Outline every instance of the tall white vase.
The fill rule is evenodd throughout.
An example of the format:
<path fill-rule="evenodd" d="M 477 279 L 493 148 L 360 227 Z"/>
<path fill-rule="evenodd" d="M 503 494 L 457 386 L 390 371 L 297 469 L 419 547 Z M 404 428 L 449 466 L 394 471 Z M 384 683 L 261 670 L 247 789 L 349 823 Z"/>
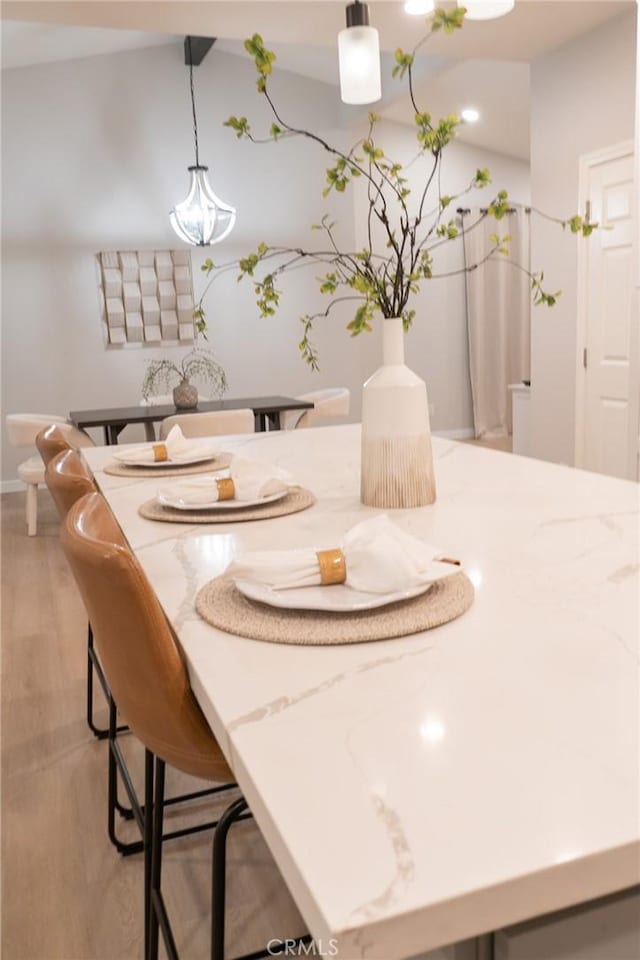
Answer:
<path fill-rule="evenodd" d="M 384 508 L 406 508 L 426 505 L 435 502 L 436 496 L 426 384 L 404 364 L 404 332 L 401 318 L 384 319 L 383 344 L 383 365 L 364 383 L 362 407 L 361 492 L 361 500 L 366 505 Z"/>

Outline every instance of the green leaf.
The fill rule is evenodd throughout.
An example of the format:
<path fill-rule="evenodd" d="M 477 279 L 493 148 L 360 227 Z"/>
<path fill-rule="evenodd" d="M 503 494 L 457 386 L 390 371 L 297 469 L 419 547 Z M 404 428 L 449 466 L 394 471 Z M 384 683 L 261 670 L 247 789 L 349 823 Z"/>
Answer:
<path fill-rule="evenodd" d="M 436 32 L 442 29 L 445 33 L 450 34 L 463 26 L 464 19 L 466 12 L 466 8 L 462 7 L 457 7 L 450 11 L 444 9 L 439 7 L 433 12 L 431 27 L 432 32 Z"/>
<path fill-rule="evenodd" d="M 239 118 L 232 116 L 225 121 L 223 125 L 231 128 L 235 131 L 238 138 L 246 137 L 250 137 L 250 127 L 246 117 L 241 117 Z"/>
<path fill-rule="evenodd" d="M 487 214 L 498 220 L 502 219 L 509 213 L 509 204 L 508 195 L 506 190 L 500 190 L 494 200 L 489 205 L 487 209 Z"/>
<path fill-rule="evenodd" d="M 397 48 L 394 55 L 395 60 L 395 64 L 392 70 L 392 76 L 394 77 L 398 76 L 403 79 L 408 69 L 413 65 L 414 59 L 413 55 L 405 53 L 401 48 Z"/>
<path fill-rule="evenodd" d="M 276 59 L 276 54 L 265 48 L 263 42 L 262 37 L 256 33 L 249 39 L 245 40 L 244 46 L 246 51 L 253 57 L 259 76 L 257 84 L 258 91 L 262 93 L 266 92 L 266 79 L 272 72 L 272 64 Z"/>
<path fill-rule="evenodd" d="M 371 323 L 374 311 L 374 305 L 369 301 L 365 301 L 357 310 L 353 320 L 346 326 L 352 336 L 356 336 L 365 331 L 370 332 L 372 331 Z"/>

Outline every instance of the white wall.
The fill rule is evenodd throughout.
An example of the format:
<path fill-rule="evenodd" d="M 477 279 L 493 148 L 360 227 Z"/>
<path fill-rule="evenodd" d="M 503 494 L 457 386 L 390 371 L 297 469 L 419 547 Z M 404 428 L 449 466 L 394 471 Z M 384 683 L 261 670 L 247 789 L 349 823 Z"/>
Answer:
<path fill-rule="evenodd" d="M 146 358 L 185 352 L 183 348 L 105 349 L 96 290 L 94 254 L 102 249 L 173 248 L 181 245 L 168 224 L 168 210 L 186 195 L 193 147 L 187 73 L 180 44 L 3 72 L 3 304 L 2 323 L 3 413 L 32 411 L 66 414 L 69 410 L 138 402 Z M 238 207 L 238 223 L 230 242 L 193 255 L 197 288 L 203 284 L 198 266 L 207 254 L 224 261 L 246 253 L 263 240 L 293 245 L 316 240 L 309 228 L 331 204 L 321 198 L 327 157 L 310 142 L 297 141 L 261 146 L 239 141 L 221 122 L 232 113 L 255 119 L 257 133 L 272 121 L 255 89 L 255 68 L 251 60 L 214 51 L 195 72 L 202 162 L 208 163 L 214 190 Z M 215 286 L 208 300 L 211 343 L 229 375 L 229 396 L 275 393 L 293 394 L 333 384 L 359 385 L 363 376 L 359 347 L 344 334 L 339 314 L 318 333 L 322 373 L 313 376 L 298 357 L 299 314 L 320 303 L 313 267 L 288 279 L 282 310 L 276 319 L 260 320 L 251 286 L 230 276 Z M 274 94 L 292 123 L 310 121 L 335 142 L 348 135 L 332 128 L 339 118 L 336 90 L 320 83 L 284 74 L 273 82 Z M 332 212 L 341 219 L 344 240 L 352 243 L 353 200 L 346 196 Z M 3 448 L 3 479 L 15 478 L 15 465 L 25 454 Z"/>
<path fill-rule="evenodd" d="M 3 305 L 2 322 L 3 412 L 67 413 L 75 409 L 138 403 L 146 359 L 185 351 L 176 347 L 105 348 L 96 290 L 95 253 L 105 249 L 169 249 L 180 245 L 169 225 L 167 211 L 185 195 L 193 149 L 188 84 L 181 44 L 3 71 Z M 320 237 L 309 229 L 327 209 L 339 223 L 339 235 L 349 247 L 356 242 L 353 194 L 322 200 L 327 154 L 309 142 L 292 140 L 261 146 L 239 141 L 222 123 L 230 113 L 249 117 L 257 132 L 268 130 L 272 118 L 255 90 L 255 68 L 252 61 L 213 50 L 195 73 L 202 162 L 209 164 L 213 189 L 239 209 L 236 230 L 222 246 L 193 253 L 196 295 L 203 281 L 198 266 L 208 254 L 220 263 L 245 254 L 260 242 L 314 245 Z M 275 393 L 295 394 L 329 385 L 349 385 L 353 398 L 352 419 L 359 419 L 361 382 L 380 364 L 381 352 L 378 336 L 350 338 L 343 329 L 351 317 L 348 305 L 318 325 L 315 339 L 320 350 L 321 374 L 313 375 L 298 357 L 299 314 L 326 306 L 314 280 L 320 271 L 313 267 L 284 278 L 282 306 L 276 319 L 259 318 L 250 282 L 237 283 L 232 272 L 215 283 L 207 299 L 211 343 L 228 374 L 230 397 Z M 434 428 L 455 430 L 471 427 L 462 280 L 440 282 L 419 299 L 417 324 L 407 340 L 407 359 L 427 381 L 435 407 Z M 350 145 L 357 134 L 347 126 L 336 88 L 287 73 L 274 74 L 273 93 L 287 120 L 311 127 L 339 145 Z M 507 185 L 515 199 L 528 200 L 528 174 L 523 164 L 457 144 L 449 150 L 444 188 L 451 192 L 480 166 L 490 166 L 496 183 Z M 385 122 L 381 131 L 390 153 L 402 160 L 415 156 L 413 130 Z M 24 453 L 3 447 L 2 479 L 11 480 Z M 138 428 L 127 428 L 125 440 L 141 436 Z"/>
<path fill-rule="evenodd" d="M 442 431 L 473 431 L 473 416 L 469 369 L 464 276 L 435 279 L 425 283 L 411 305 L 416 311 L 415 321 L 406 339 L 406 363 L 426 380 L 432 414 L 431 421 L 432 429 Z M 513 202 L 528 204 L 530 200 L 529 172 L 528 163 L 455 141 L 446 148 L 442 169 L 442 193 L 453 195 L 464 189 L 479 168 L 488 167 L 493 183 L 482 190 L 472 190 L 450 209 L 453 217 L 457 206 L 468 207 L 486 205 L 499 189 L 507 189 Z M 406 165 L 416 157 L 417 142 L 412 128 L 384 121 L 376 126 L 376 138 L 384 147 L 389 157 Z M 461 270 L 463 266 L 462 240 L 446 243 L 434 256 L 434 273 Z M 421 186 L 431 168 L 430 160 L 422 159 L 408 167 L 408 186 L 413 190 L 408 202 L 411 213 L 421 194 Z M 365 192 L 361 189 L 356 200 L 356 238 L 359 248 L 365 244 L 364 229 Z M 373 369 L 380 352 L 379 334 L 369 338 L 367 349 Z M 431 191 L 431 207 L 437 204 L 437 191 Z"/>
<path fill-rule="evenodd" d="M 566 217 L 578 212 L 578 168 L 581 155 L 633 138 L 636 46 L 635 7 L 624 15 L 558 49 L 533 64 L 531 78 L 531 184 L 533 205 L 557 216 Z M 554 309 L 540 307 L 532 311 L 532 382 L 531 439 L 533 456 L 560 462 L 574 463 L 576 363 L 577 257 L 579 239 L 553 225 L 534 218 L 532 233 L 532 264 L 535 270 L 544 269 L 547 289 L 562 289 L 562 295 Z"/>

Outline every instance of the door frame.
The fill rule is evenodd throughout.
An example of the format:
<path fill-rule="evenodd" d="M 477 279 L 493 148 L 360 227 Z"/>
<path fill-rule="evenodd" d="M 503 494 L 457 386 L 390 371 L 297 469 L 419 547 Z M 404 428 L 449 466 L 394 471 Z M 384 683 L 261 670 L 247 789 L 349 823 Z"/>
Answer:
<path fill-rule="evenodd" d="M 575 367 L 576 373 L 574 459 L 575 467 L 584 468 L 585 460 L 585 449 L 586 369 L 583 361 L 587 340 L 587 318 L 588 288 L 587 249 L 585 243 L 578 243 L 577 277 L 576 330 L 576 346 Z M 586 208 L 591 169 L 601 164 L 629 156 L 634 157 L 634 143 L 632 139 L 583 155 L 579 159 L 578 188 L 578 209 L 583 213 Z M 639 184 L 634 182 L 634 191 L 637 195 Z"/>

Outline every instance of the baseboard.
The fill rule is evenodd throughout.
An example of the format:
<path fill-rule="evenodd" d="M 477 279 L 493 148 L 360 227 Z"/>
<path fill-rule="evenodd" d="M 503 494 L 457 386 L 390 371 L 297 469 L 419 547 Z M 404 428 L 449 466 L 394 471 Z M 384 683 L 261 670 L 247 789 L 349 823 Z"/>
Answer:
<path fill-rule="evenodd" d="M 0 481 L 0 494 L 19 492 L 25 490 L 25 485 L 21 480 L 14 480 Z"/>
<path fill-rule="evenodd" d="M 474 438 L 474 430 L 470 427 L 465 428 L 460 428 L 448 430 L 438 430 L 432 431 L 434 436 L 447 439 L 459 440 L 470 439 Z"/>

